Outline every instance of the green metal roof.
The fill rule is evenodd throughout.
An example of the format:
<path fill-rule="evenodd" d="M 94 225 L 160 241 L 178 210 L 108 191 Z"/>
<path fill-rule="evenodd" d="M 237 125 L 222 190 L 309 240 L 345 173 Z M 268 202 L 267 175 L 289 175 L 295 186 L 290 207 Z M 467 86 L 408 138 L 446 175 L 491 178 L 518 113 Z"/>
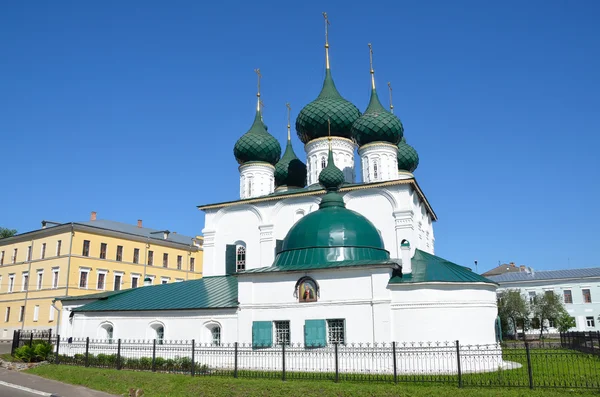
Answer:
<path fill-rule="evenodd" d="M 125 290 L 120 293 L 106 296 L 73 310 L 79 312 L 112 311 L 136 311 L 169 310 L 233 308 L 238 306 L 238 291 L 237 278 L 230 276 L 214 276 L 195 280 L 150 286 L 141 287 Z"/>
<path fill-rule="evenodd" d="M 253 269 L 248 270 L 236 273 L 239 275 L 261 273 L 283 272 L 302 271 L 307 271 L 323 269 L 344 268 L 372 266 L 382 266 L 399 267 L 399 263 L 394 260 L 387 259 L 383 260 L 349 260 L 333 262 L 311 263 L 305 263 L 282 266 L 272 266 Z"/>
<path fill-rule="evenodd" d="M 234 155 L 239 164 L 244 164 L 250 162 L 266 162 L 275 165 L 279 161 L 281 153 L 281 147 L 278 141 L 266 130 L 265 125 L 262 121 L 260 110 L 257 110 L 253 124 L 250 130 L 239 139 L 234 146 Z"/>
<path fill-rule="evenodd" d="M 400 276 L 395 276 L 390 279 L 390 284 L 416 283 L 433 282 L 479 282 L 483 283 L 496 284 L 492 281 L 472 271 L 468 268 L 456 264 L 439 257 L 417 249 L 416 250 L 411 262 L 412 268 L 412 273 Z"/>
<path fill-rule="evenodd" d="M 336 190 L 344 184 L 345 180 L 343 172 L 336 166 L 333 157 L 332 151 L 330 146 L 328 154 L 327 166 L 320 172 L 318 180 L 320 184 L 327 190 Z"/>
<path fill-rule="evenodd" d="M 275 167 L 274 178 L 276 187 L 283 186 L 294 187 L 298 187 L 302 188 L 306 186 L 307 170 L 306 165 L 299 160 L 294 151 L 290 139 L 288 138 L 285 151 L 283 155 Z"/>
<path fill-rule="evenodd" d="M 328 121 L 330 121 L 330 128 L 331 136 L 343 137 L 351 139 L 351 126 L 360 117 L 360 111 L 350 102 L 344 99 L 339 93 L 332 78 L 330 69 L 327 69 L 325 78 L 322 89 L 317 99 L 305 106 L 300 112 L 296 120 L 296 128 L 298 136 L 303 143 L 307 143 L 314 139 L 322 137 L 327 137 L 329 133 L 329 126 Z"/>
<path fill-rule="evenodd" d="M 398 144 L 403 135 L 404 128 L 399 118 L 393 114 L 384 109 L 379 100 L 376 90 L 372 88 L 370 101 L 365 113 L 354 122 L 352 128 L 352 134 L 356 142 L 361 146 L 373 142 L 388 142 L 394 144 Z"/>
<path fill-rule="evenodd" d="M 129 288 L 124 290 L 114 291 L 107 291 L 99 293 L 90 294 L 77 296 L 70 296 L 58 297 L 54 300 L 67 301 L 90 300 L 105 298 L 109 296 L 117 295 L 123 293 L 131 291 Z"/>
<path fill-rule="evenodd" d="M 417 151 L 411 146 L 407 144 L 405 138 L 403 137 L 398 145 L 398 152 L 397 157 L 399 170 L 405 170 L 410 172 L 414 172 L 419 164 L 419 157 Z"/>

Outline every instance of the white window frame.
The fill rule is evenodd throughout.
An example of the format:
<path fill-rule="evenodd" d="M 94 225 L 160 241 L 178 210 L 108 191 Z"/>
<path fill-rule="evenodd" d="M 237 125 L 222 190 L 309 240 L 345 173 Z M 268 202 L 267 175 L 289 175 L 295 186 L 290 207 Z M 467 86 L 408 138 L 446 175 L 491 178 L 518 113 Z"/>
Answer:
<path fill-rule="evenodd" d="M 97 270 L 96 291 L 97 290 L 104 291 L 106 290 L 107 278 L 108 271 L 106 270 Z M 103 288 L 98 288 L 99 278 L 100 280 L 100 275 L 104 275 L 104 279 Z"/>
<path fill-rule="evenodd" d="M 587 316 L 586 319 L 586 327 L 589 328 L 595 328 L 595 321 L 594 316 Z"/>
<path fill-rule="evenodd" d="M 55 313 L 56 309 L 51 305 L 50 304 L 49 321 L 49 322 L 53 322 L 55 318 Z"/>
<path fill-rule="evenodd" d="M 0 252 L 0 264 L 3 265 L 4 265 L 5 253 L 4 249 L 3 251 Z"/>
<path fill-rule="evenodd" d="M 278 321 L 273 321 L 274 337 L 274 341 L 276 346 L 280 346 L 284 340 L 286 346 L 289 346 L 291 342 L 291 332 L 290 328 L 291 328 L 289 320 L 280 320 Z"/>
<path fill-rule="evenodd" d="M 27 250 L 26 261 L 31 261 L 32 259 L 32 247 L 31 245 L 27 247 Z"/>
<path fill-rule="evenodd" d="M 19 306 L 19 313 L 18 322 L 23 322 L 24 320 L 25 310 L 25 306 L 23 305 L 24 306 Z"/>
<path fill-rule="evenodd" d="M 21 291 L 24 292 L 28 290 L 29 286 L 29 273 L 30 272 L 26 271 L 22 273 L 22 287 Z M 25 281 L 27 278 L 27 282 Z"/>
<path fill-rule="evenodd" d="M 214 325 L 214 326 L 210 328 L 211 340 L 211 345 L 214 346 L 221 346 L 222 335 L 221 334 L 221 326 L 219 325 Z"/>
<path fill-rule="evenodd" d="M 37 275 L 36 290 L 38 290 L 38 291 L 43 289 L 43 275 L 44 271 L 43 270 L 39 270 L 37 271 Z"/>
<path fill-rule="evenodd" d="M 6 306 L 5 315 L 5 322 L 9 322 L 10 311 L 11 307 L 9 305 L 7 308 Z"/>
<path fill-rule="evenodd" d="M 89 278 L 91 269 L 89 268 L 81 268 L 79 269 L 78 288 L 81 289 L 89 289 Z M 87 273 L 86 276 L 86 282 L 84 287 L 81 286 L 81 277 L 82 273 Z"/>
<path fill-rule="evenodd" d="M 14 286 L 15 274 L 9 274 L 9 280 L 8 289 L 8 293 L 13 293 L 14 291 Z"/>
<path fill-rule="evenodd" d="M 46 243 L 42 243 L 40 249 L 40 259 L 45 259 L 45 257 L 47 245 Z"/>
<path fill-rule="evenodd" d="M 137 279 L 137 283 L 136 288 L 140 286 L 140 281 L 141 275 L 139 274 L 131 274 L 130 277 L 130 282 L 131 288 L 134 288 L 133 284 L 133 280 L 136 279 Z"/>
<path fill-rule="evenodd" d="M 176 277 L 175 282 L 182 282 L 185 280 L 181 278 L 177 278 Z M 1 281 L 1 277 L 0 279 Z"/>
<path fill-rule="evenodd" d="M 16 262 L 18 252 L 18 248 L 14 248 L 13 251 L 12 263 L 15 264 Z"/>
<path fill-rule="evenodd" d="M 33 320 L 34 322 L 38 322 L 39 318 L 39 311 L 40 307 L 39 305 L 35 305 L 34 308 L 33 316 Z"/>
<path fill-rule="evenodd" d="M 60 256 L 59 247 L 60 247 L 62 251 L 62 240 L 57 240 L 55 254 L 56 257 Z"/>
<path fill-rule="evenodd" d="M 151 280 L 151 284 L 149 285 L 154 285 L 155 276 L 153 275 L 146 275 L 145 278 L 149 278 Z"/>
<path fill-rule="evenodd" d="M 165 276 L 161 277 L 161 284 L 168 284 L 170 280 L 170 277 L 163 277 Z"/>
<path fill-rule="evenodd" d="M 346 323 L 345 319 L 335 318 L 337 319 L 328 319 L 326 320 L 327 330 L 327 343 L 330 344 L 336 343 L 336 342 L 340 344 L 345 344 L 347 339 Z M 342 324 L 342 341 L 336 340 L 332 336 L 334 332 L 331 328 L 332 328 L 332 323 L 334 322 L 341 322 Z"/>
<path fill-rule="evenodd" d="M 123 285 L 123 281 L 124 273 L 122 272 L 116 271 L 114 272 L 113 281 L 113 291 L 118 291 L 119 291 L 122 289 Z M 119 277 L 119 289 L 117 290 L 116 287 L 116 278 Z"/>
<path fill-rule="evenodd" d="M 60 268 L 53 268 L 52 271 L 52 289 L 57 289 L 59 285 L 59 272 Z M 56 284 L 55 286 L 54 282 L 56 278 Z"/>

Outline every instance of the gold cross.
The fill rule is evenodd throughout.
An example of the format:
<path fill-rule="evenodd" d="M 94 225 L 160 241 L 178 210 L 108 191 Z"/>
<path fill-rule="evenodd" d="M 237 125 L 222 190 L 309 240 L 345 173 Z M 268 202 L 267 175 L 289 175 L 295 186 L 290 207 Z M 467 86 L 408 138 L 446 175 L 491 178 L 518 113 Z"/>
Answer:
<path fill-rule="evenodd" d="M 372 88 L 375 89 L 374 73 L 373 64 L 373 55 L 372 44 L 370 43 L 368 43 L 370 59 L 370 71 L 372 83 Z"/>
<path fill-rule="evenodd" d="M 329 50 L 328 37 L 328 27 L 330 24 L 326 12 L 321 13 L 323 14 L 325 22 L 325 39 L 326 59 L 326 69 L 330 69 L 329 60 L 329 55 L 328 48 Z"/>
<path fill-rule="evenodd" d="M 257 99 L 258 97 L 257 106 L 257 111 L 259 111 L 261 110 L 260 89 L 260 83 L 262 75 L 261 76 L 260 69 L 258 68 L 256 69 L 254 69 L 254 71 L 257 75 L 258 82 L 257 85 Z"/>
<path fill-rule="evenodd" d="M 289 103 L 286 103 L 287 113 L 287 126 L 288 136 L 288 140 L 290 140 L 290 130 L 291 126 L 290 119 L 291 107 Z"/>

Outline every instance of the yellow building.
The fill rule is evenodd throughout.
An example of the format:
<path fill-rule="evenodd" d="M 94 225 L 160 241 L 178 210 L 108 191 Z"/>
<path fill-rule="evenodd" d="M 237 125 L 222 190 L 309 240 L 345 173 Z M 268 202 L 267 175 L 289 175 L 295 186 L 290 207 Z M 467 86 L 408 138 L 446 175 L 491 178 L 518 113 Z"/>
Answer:
<path fill-rule="evenodd" d="M 136 226 L 108 220 L 96 219 L 96 213 L 92 212 L 90 221 L 58 224 L 53 222 L 43 221 L 40 229 L 0 240 L 0 317 L 0 339 L 10 339 L 15 329 L 57 329 L 58 313 L 60 302 L 53 303 L 54 298 L 61 296 L 74 296 L 143 286 L 145 280 L 150 284 L 167 283 L 202 278 L 202 237 L 189 237 L 165 230 L 161 231 L 143 227 L 140 219 Z"/>

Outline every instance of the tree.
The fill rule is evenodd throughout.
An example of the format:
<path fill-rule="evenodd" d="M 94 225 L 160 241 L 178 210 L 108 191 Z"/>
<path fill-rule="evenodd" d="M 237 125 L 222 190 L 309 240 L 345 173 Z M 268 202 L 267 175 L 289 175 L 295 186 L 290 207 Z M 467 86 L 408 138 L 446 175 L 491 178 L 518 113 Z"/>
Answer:
<path fill-rule="evenodd" d="M 13 235 L 17 234 L 17 230 L 13 229 L 9 229 L 1 227 L 0 228 L 0 239 L 15 236 Z"/>
<path fill-rule="evenodd" d="M 502 320 L 504 320 L 507 324 L 511 324 L 516 336 L 517 334 L 517 322 L 521 320 L 524 324 L 530 313 L 530 309 L 526 298 L 521 294 L 520 290 L 506 290 L 498 293 L 498 314 Z"/>
<path fill-rule="evenodd" d="M 563 311 L 555 321 L 558 329 L 560 333 L 566 332 L 570 329 L 576 326 L 576 322 L 574 318 L 565 310 L 563 310 Z"/>
<path fill-rule="evenodd" d="M 542 338 L 546 320 L 557 320 L 566 310 L 564 307 L 561 296 L 557 295 L 550 291 L 543 293 L 538 293 L 534 298 L 532 306 L 533 317 L 539 320 L 540 328 L 540 339 Z"/>

